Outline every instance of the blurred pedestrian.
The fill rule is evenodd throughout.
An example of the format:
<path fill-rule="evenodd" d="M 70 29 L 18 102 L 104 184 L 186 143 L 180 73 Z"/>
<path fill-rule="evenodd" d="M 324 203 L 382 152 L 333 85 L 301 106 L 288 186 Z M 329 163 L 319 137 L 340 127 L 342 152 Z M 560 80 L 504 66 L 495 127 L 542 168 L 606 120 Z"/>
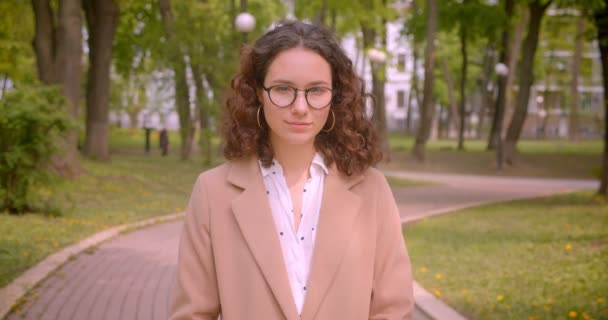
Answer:
<path fill-rule="evenodd" d="M 161 154 L 162 156 L 166 156 L 168 155 L 169 141 L 168 131 L 164 127 L 160 130 L 159 135 L 159 143 L 161 150 Z"/>
<path fill-rule="evenodd" d="M 320 320 L 349 319 L 411 319 L 413 312 L 412 280 L 410 263 L 402 234 L 398 209 L 388 184 L 382 173 L 371 167 L 382 158 L 373 124 L 366 116 L 363 82 L 353 71 L 352 65 L 332 33 L 319 26 L 298 22 L 286 22 L 268 32 L 242 53 L 240 69 L 232 81 L 223 115 L 222 133 L 226 163 L 201 174 L 194 187 L 187 210 L 180 244 L 176 280 L 170 319 L 217 319 L 219 314 L 223 320 L 259 319 Z"/>

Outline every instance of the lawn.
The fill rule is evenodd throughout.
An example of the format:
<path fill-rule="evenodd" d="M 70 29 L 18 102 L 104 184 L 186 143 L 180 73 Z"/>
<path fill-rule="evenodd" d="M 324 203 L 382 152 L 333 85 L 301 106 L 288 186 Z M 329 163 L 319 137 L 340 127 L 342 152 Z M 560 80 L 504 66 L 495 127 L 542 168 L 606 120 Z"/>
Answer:
<path fill-rule="evenodd" d="M 429 291 L 472 319 L 608 319 L 608 206 L 591 201 L 592 192 L 581 192 L 530 200 L 523 200 L 469 209 L 406 226 L 404 233 L 413 264 L 414 278 Z"/>
<path fill-rule="evenodd" d="M 197 157 L 189 161 L 179 161 L 177 154 L 177 146 L 175 146 L 168 157 L 161 157 L 157 141 L 155 136 L 152 152 L 148 155 L 144 154 L 143 131 L 117 130 L 112 133 L 112 162 L 99 162 L 83 159 L 82 164 L 85 172 L 75 180 L 62 181 L 49 190 L 39 190 L 44 196 L 61 208 L 62 213 L 58 215 L 30 214 L 19 216 L 0 214 L 0 287 L 4 286 L 21 273 L 48 255 L 62 248 L 97 232 L 113 226 L 182 211 L 185 206 L 197 174 L 204 169 Z M 179 141 L 173 135 L 173 141 Z"/>
<path fill-rule="evenodd" d="M 519 152 L 516 162 L 513 166 L 505 165 L 502 175 L 507 176 L 524 176 L 531 177 L 593 179 L 599 176 L 601 161 L 601 156 L 603 145 L 601 141 L 583 141 L 573 142 L 562 140 L 523 140 L 518 144 Z M 430 141 L 427 145 L 427 160 L 423 163 L 418 162 L 411 154 L 413 138 L 394 135 L 390 139 L 390 144 L 392 149 L 390 162 L 381 166 L 386 169 L 431 172 L 491 175 L 497 175 L 495 151 L 486 151 L 486 141 L 480 140 L 465 141 L 465 151 L 457 151 L 457 140 L 442 140 Z"/>

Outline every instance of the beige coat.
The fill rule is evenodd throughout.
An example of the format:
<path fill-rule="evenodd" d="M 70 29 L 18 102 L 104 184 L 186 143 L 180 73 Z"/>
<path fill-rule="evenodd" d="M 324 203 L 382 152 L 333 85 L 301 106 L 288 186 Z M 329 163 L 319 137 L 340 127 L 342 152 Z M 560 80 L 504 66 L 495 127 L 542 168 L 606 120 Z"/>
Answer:
<path fill-rule="evenodd" d="M 326 177 L 307 295 L 300 319 L 297 313 L 263 181 L 256 159 L 251 158 L 228 163 L 201 174 L 197 180 L 188 207 L 179 249 L 177 277 L 169 319 L 216 319 L 220 313 L 223 320 L 274 319 L 302 320 L 412 319 L 413 302 L 411 268 L 401 230 L 399 215 L 392 193 L 383 175 L 375 169 L 368 169 L 361 175 L 348 177 L 339 173 L 334 163 Z"/>

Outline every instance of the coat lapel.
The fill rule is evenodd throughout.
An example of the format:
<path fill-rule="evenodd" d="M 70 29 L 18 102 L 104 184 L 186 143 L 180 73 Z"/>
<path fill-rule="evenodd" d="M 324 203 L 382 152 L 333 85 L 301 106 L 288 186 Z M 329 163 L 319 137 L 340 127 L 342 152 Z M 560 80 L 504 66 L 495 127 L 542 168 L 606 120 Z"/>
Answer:
<path fill-rule="evenodd" d="M 330 174 L 326 177 L 320 214 L 317 234 L 308 285 L 308 291 L 302 313 L 302 320 L 314 319 L 320 305 L 339 267 L 350 240 L 353 225 L 356 219 L 360 205 L 360 197 L 352 192 L 350 188 L 362 180 L 362 176 L 347 177 L 339 174 L 334 164 L 330 170 Z"/>
<path fill-rule="evenodd" d="M 236 161 L 232 163 L 228 177 L 229 182 L 244 189 L 242 193 L 232 201 L 232 209 L 240 229 L 260 269 L 284 314 L 287 319 L 298 319 L 298 316 L 288 279 L 281 248 L 271 211 L 267 198 L 263 181 L 257 161 L 253 157 L 247 160 Z"/>

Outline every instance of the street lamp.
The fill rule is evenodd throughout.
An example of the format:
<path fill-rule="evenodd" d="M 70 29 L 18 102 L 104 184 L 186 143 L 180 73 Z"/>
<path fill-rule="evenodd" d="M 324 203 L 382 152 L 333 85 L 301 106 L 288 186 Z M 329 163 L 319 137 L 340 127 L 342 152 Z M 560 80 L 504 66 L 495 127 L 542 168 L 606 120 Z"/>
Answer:
<path fill-rule="evenodd" d="M 238 14 L 235 20 L 235 26 L 238 31 L 243 33 L 243 43 L 247 43 L 247 33 L 251 32 L 255 28 L 256 22 L 255 18 L 250 13 L 246 12 L 241 12 L 243 13 Z"/>
<path fill-rule="evenodd" d="M 502 126 L 504 114 L 505 105 L 506 77 L 509 72 L 508 66 L 500 62 L 495 65 L 495 71 L 498 76 L 498 96 L 497 96 L 495 112 L 496 112 L 495 118 L 496 120 L 495 129 L 496 129 L 495 133 L 497 164 L 497 171 L 502 174 L 504 157 L 503 152 L 502 130 Z"/>
<path fill-rule="evenodd" d="M 382 51 L 378 49 L 372 48 L 367 51 L 368 58 L 371 59 L 369 60 L 375 63 L 381 63 L 385 62 L 387 57 L 385 52 Z"/>

